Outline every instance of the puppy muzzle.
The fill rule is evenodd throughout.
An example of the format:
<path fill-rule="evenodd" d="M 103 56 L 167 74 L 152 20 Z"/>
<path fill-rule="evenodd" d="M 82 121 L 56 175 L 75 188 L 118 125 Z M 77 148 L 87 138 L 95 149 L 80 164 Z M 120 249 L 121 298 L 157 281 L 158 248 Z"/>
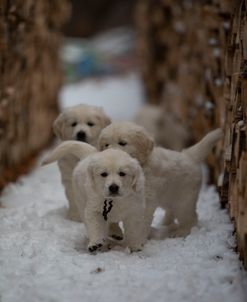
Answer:
<path fill-rule="evenodd" d="M 85 132 L 84 131 L 81 131 L 77 132 L 76 136 L 76 140 L 79 141 L 86 142 L 87 140 L 87 136 Z"/>
<path fill-rule="evenodd" d="M 114 184 L 112 184 L 108 187 L 109 195 L 110 196 L 119 196 L 120 194 L 119 190 L 119 186 L 118 185 L 113 183 Z"/>

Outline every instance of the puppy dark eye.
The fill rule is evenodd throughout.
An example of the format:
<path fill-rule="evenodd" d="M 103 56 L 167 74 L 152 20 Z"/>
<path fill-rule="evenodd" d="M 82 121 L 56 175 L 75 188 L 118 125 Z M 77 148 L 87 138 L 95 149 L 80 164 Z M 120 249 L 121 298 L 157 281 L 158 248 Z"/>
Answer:
<path fill-rule="evenodd" d="M 110 144 L 105 144 L 105 147 L 108 147 L 109 145 Z"/>
<path fill-rule="evenodd" d="M 91 122 L 89 122 L 86 124 L 90 127 L 93 127 L 95 124 Z"/>
<path fill-rule="evenodd" d="M 124 146 L 128 143 L 120 141 L 119 144 L 120 146 Z"/>
<path fill-rule="evenodd" d="M 102 173 L 101 174 L 102 177 L 107 177 L 109 175 L 105 172 L 104 172 Z"/>
<path fill-rule="evenodd" d="M 119 172 L 119 176 L 123 177 L 127 174 L 126 173 L 122 172 Z"/>
<path fill-rule="evenodd" d="M 71 127 L 75 127 L 77 124 L 77 122 L 73 122 L 71 125 Z"/>

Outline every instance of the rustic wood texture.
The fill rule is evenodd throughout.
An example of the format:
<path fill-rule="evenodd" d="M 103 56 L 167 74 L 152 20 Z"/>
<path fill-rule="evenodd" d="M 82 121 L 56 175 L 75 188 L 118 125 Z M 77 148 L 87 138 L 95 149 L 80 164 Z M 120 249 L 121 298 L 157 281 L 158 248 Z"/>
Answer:
<path fill-rule="evenodd" d="M 61 37 L 59 30 L 69 15 L 69 6 L 66 0 L 24 0 L 14 0 L 10 1 L 0 0 L 0 191 L 7 182 L 16 179 L 20 173 L 28 169 L 35 155 L 51 141 L 52 136 L 51 125 L 58 112 L 57 95 L 61 82 L 61 71 L 58 53 Z"/>
<path fill-rule="evenodd" d="M 94 35 L 100 32 L 103 32 L 113 28 L 124 26 L 133 26 L 133 14 L 136 0 L 74 0 L 70 0 L 71 6 L 71 17 L 69 21 L 64 28 L 64 32 L 66 36 L 73 37 L 89 37 Z"/>
<path fill-rule="evenodd" d="M 243 0 L 182 1 L 158 0 L 154 2 L 150 0 L 139 1 L 136 12 L 137 25 L 139 29 L 139 40 L 138 45 L 142 69 L 142 75 L 146 91 L 147 100 L 152 103 L 162 104 L 168 112 L 174 112 L 188 124 L 196 140 L 200 138 L 208 131 L 219 126 L 224 129 L 224 139 L 209 159 L 212 177 L 215 182 L 220 178 L 219 189 L 222 205 L 228 207 L 236 228 L 238 248 L 241 257 L 247 267 L 247 147 L 246 139 L 247 135 L 247 15 L 247 2 Z"/>
<path fill-rule="evenodd" d="M 241 0 L 235 8 L 231 24 L 232 24 L 229 36 L 229 41 L 225 54 L 225 83 L 224 87 L 225 113 L 226 117 L 225 124 L 225 145 L 224 176 L 224 183 L 221 189 L 221 194 L 223 202 L 228 202 L 231 216 L 234 220 L 236 228 L 237 234 L 238 245 L 241 258 L 245 260 L 245 265 L 247 268 L 247 176 L 247 87 L 247 1 Z M 226 200 L 225 196 L 228 196 L 228 200 Z"/>

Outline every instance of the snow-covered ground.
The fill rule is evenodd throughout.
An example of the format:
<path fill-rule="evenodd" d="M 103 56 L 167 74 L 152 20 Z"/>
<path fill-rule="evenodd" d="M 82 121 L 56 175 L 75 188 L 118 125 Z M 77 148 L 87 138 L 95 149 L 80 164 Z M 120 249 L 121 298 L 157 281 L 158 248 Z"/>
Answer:
<path fill-rule="evenodd" d="M 199 224 L 186 239 L 149 240 L 142 252 L 129 254 L 127 250 L 115 250 L 95 255 L 89 255 L 86 249 L 87 244 L 84 225 L 65 219 L 67 206 L 56 163 L 42 168 L 38 165 L 30 175 L 21 178 L 18 182 L 7 187 L 0 198 L 2 206 L 0 210 L 0 302 L 38 302 L 43 301 L 58 302 L 94 302 L 99 301 L 138 302 L 163 301 L 176 302 L 242 302 L 247 301 L 247 277 L 234 251 L 235 243 L 232 235 L 233 229 L 225 210 L 220 210 L 218 197 L 214 187 L 203 186 L 198 205 Z M 99 83 L 87 82 L 83 84 L 71 85 L 64 88 L 61 94 L 61 104 L 66 106 L 82 102 L 101 104 L 114 119 L 125 119 L 131 117 L 141 104 L 142 97 L 140 83 L 137 76 L 133 74 L 124 78 L 103 80 Z M 157 220 L 161 214 L 161 211 L 157 211 Z"/>

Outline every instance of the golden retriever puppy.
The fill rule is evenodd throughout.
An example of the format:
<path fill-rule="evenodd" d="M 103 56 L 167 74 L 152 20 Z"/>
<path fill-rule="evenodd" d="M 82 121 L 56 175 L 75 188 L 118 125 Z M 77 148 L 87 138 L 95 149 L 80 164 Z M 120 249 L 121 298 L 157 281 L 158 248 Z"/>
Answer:
<path fill-rule="evenodd" d="M 100 107 L 83 104 L 80 104 L 75 106 L 66 108 L 57 118 L 54 122 L 53 127 L 54 132 L 59 139 L 64 140 L 75 140 L 85 142 L 94 146 L 97 144 L 97 140 L 100 133 L 102 129 L 111 123 L 110 118 L 105 114 L 104 109 Z"/>
<path fill-rule="evenodd" d="M 188 143 L 190 137 L 188 129 L 182 124 L 180 120 L 171 113 L 166 113 L 162 107 L 153 105 L 143 105 L 139 111 L 136 115 L 134 121 L 139 125 L 145 128 L 150 135 L 154 138 L 156 144 L 165 148 L 173 150 L 181 151 Z"/>
<path fill-rule="evenodd" d="M 201 185 L 202 177 L 201 169 L 199 164 L 204 160 L 213 147 L 222 136 L 222 129 L 215 130 L 206 135 L 199 143 L 181 152 L 173 151 L 158 147 L 154 147 L 154 142 L 151 136 L 142 127 L 130 122 L 115 122 L 103 129 L 99 138 L 99 147 L 101 151 L 110 148 L 117 148 L 125 151 L 138 160 L 142 166 L 144 171 L 146 187 L 145 189 L 146 201 L 145 219 L 147 230 L 151 225 L 155 209 L 159 206 L 166 210 L 166 214 L 164 222 L 168 227 L 171 236 L 185 236 L 189 234 L 191 229 L 197 222 L 196 204 Z"/>
<path fill-rule="evenodd" d="M 106 126 L 110 124 L 110 119 L 104 112 L 102 108 L 88 105 L 84 104 L 80 104 L 75 106 L 66 108 L 57 118 L 54 122 L 53 127 L 54 132 L 58 138 L 63 141 L 70 140 L 74 140 L 88 143 L 95 146 L 99 135 L 102 129 Z M 73 198 L 72 185 L 71 181 L 72 177 L 72 173 L 74 168 L 78 162 L 78 158 L 72 155 L 68 155 L 63 157 L 58 161 L 58 165 L 60 170 L 62 182 L 65 189 L 65 193 L 67 198 L 69 202 L 69 208 L 68 217 L 72 220 L 77 221 L 81 221 L 75 204 Z"/>
<path fill-rule="evenodd" d="M 71 141 L 65 141 L 60 144 L 53 150 L 43 159 L 42 164 L 43 165 L 49 164 L 55 161 L 61 162 L 65 157 L 68 158 L 75 159 L 75 167 L 79 161 L 84 159 L 88 156 L 99 151 L 96 148 L 88 144 L 83 142 Z M 117 240 L 123 240 L 123 234 L 121 229 L 117 223 L 110 223 L 110 236 Z M 67 180 L 71 182 L 71 200 L 73 201 L 75 210 L 77 211 L 78 218 L 81 222 L 85 221 L 81 219 L 85 216 L 79 214 L 79 211 L 74 199 L 74 194 L 72 185 L 72 177 L 73 171 L 70 176 L 71 178 Z M 80 205 L 85 204 L 85 196 L 82 195 L 80 198 Z M 80 206 L 82 212 L 82 206 Z"/>
<path fill-rule="evenodd" d="M 73 174 L 73 187 L 75 195 L 75 199 L 81 218 L 85 223 L 89 239 L 88 250 L 94 252 L 103 249 L 107 246 L 107 239 L 109 235 L 109 224 L 123 222 L 125 244 L 129 247 L 131 251 L 137 251 L 141 249 L 145 241 L 146 237 L 144 223 L 144 177 L 142 169 L 137 160 L 131 157 L 126 152 L 110 149 L 90 155 L 80 162 L 76 167 Z"/>

